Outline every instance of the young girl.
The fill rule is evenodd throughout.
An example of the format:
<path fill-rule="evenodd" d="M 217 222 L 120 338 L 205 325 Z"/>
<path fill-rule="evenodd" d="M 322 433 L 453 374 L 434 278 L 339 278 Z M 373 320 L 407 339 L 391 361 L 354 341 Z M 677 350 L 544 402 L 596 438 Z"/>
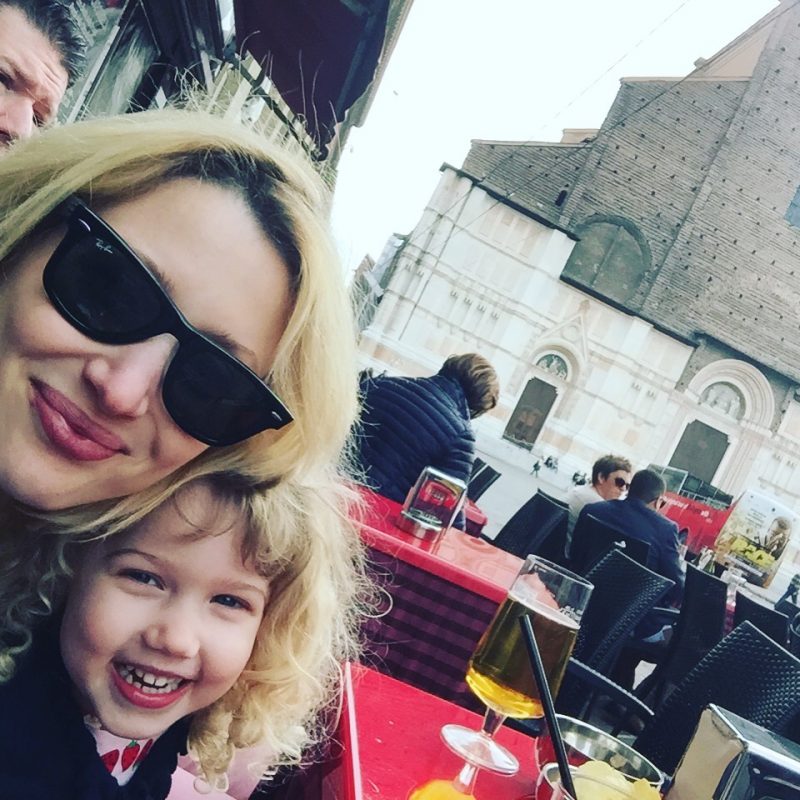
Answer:
<path fill-rule="evenodd" d="M 40 551 L 51 554 L 50 584 L 35 580 L 30 590 L 54 597 L 54 615 L 35 631 L 33 648 L 21 660 L 13 678 L 0 686 L 0 795 L 30 799 L 166 798 L 178 755 L 187 748 L 209 785 L 224 790 L 226 771 L 236 749 L 264 744 L 272 754 L 263 769 L 297 761 L 318 732 L 318 713 L 336 699 L 337 660 L 352 655 L 355 585 L 333 567 L 346 544 L 339 536 L 305 535 L 301 509 L 311 514 L 319 493 L 286 483 L 265 491 L 242 487 L 240 478 L 213 476 L 191 481 L 171 499 L 125 531 L 86 542 L 44 535 Z"/>

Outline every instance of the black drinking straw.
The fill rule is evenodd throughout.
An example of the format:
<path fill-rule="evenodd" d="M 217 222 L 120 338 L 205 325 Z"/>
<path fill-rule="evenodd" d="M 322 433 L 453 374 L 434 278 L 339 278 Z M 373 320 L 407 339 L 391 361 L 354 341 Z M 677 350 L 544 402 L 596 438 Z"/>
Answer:
<path fill-rule="evenodd" d="M 545 673 L 529 614 L 523 614 L 519 619 L 537 687 L 543 707 L 549 733 L 553 742 L 562 785 L 567 792 L 572 798 L 577 798 L 570 771 L 563 739 L 557 722 L 553 699 Z"/>

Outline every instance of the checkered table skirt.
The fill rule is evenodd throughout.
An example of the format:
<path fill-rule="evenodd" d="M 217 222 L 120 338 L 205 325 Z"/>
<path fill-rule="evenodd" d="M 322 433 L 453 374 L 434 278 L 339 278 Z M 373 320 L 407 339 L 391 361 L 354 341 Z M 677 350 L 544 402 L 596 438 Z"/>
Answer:
<path fill-rule="evenodd" d="M 433 694 L 473 710 L 483 711 L 483 706 L 468 689 L 464 680 L 468 661 L 480 637 L 489 624 L 497 608 L 497 603 L 449 581 L 374 548 L 368 549 L 372 575 L 386 592 L 384 604 L 385 612 L 380 618 L 368 621 L 365 632 L 367 643 L 365 662 L 376 669 Z"/>

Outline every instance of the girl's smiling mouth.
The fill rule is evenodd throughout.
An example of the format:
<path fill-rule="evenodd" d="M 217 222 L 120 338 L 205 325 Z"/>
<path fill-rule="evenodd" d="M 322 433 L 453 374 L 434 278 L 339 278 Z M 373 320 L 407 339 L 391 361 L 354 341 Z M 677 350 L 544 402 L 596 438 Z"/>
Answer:
<path fill-rule="evenodd" d="M 112 664 L 111 673 L 114 685 L 119 693 L 124 699 L 137 707 L 156 710 L 161 709 L 173 704 L 185 694 L 192 682 L 190 679 L 165 673 L 150 671 L 131 664 L 117 662 Z"/>

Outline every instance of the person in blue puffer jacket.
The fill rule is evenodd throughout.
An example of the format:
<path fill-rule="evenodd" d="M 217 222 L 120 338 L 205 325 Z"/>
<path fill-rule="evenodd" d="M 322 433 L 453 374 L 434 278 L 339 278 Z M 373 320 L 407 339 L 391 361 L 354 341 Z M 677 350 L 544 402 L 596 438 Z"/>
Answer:
<path fill-rule="evenodd" d="M 421 378 L 376 376 L 365 370 L 361 377 L 362 408 L 360 425 L 356 437 L 356 458 L 363 482 L 382 495 L 402 503 L 424 467 L 431 466 L 465 482 L 469 481 L 474 459 L 475 440 L 470 420 L 494 408 L 499 399 L 499 384 L 496 372 L 489 362 L 479 354 L 450 355 L 436 375 Z M 463 528 L 463 514 L 456 524 Z"/>

